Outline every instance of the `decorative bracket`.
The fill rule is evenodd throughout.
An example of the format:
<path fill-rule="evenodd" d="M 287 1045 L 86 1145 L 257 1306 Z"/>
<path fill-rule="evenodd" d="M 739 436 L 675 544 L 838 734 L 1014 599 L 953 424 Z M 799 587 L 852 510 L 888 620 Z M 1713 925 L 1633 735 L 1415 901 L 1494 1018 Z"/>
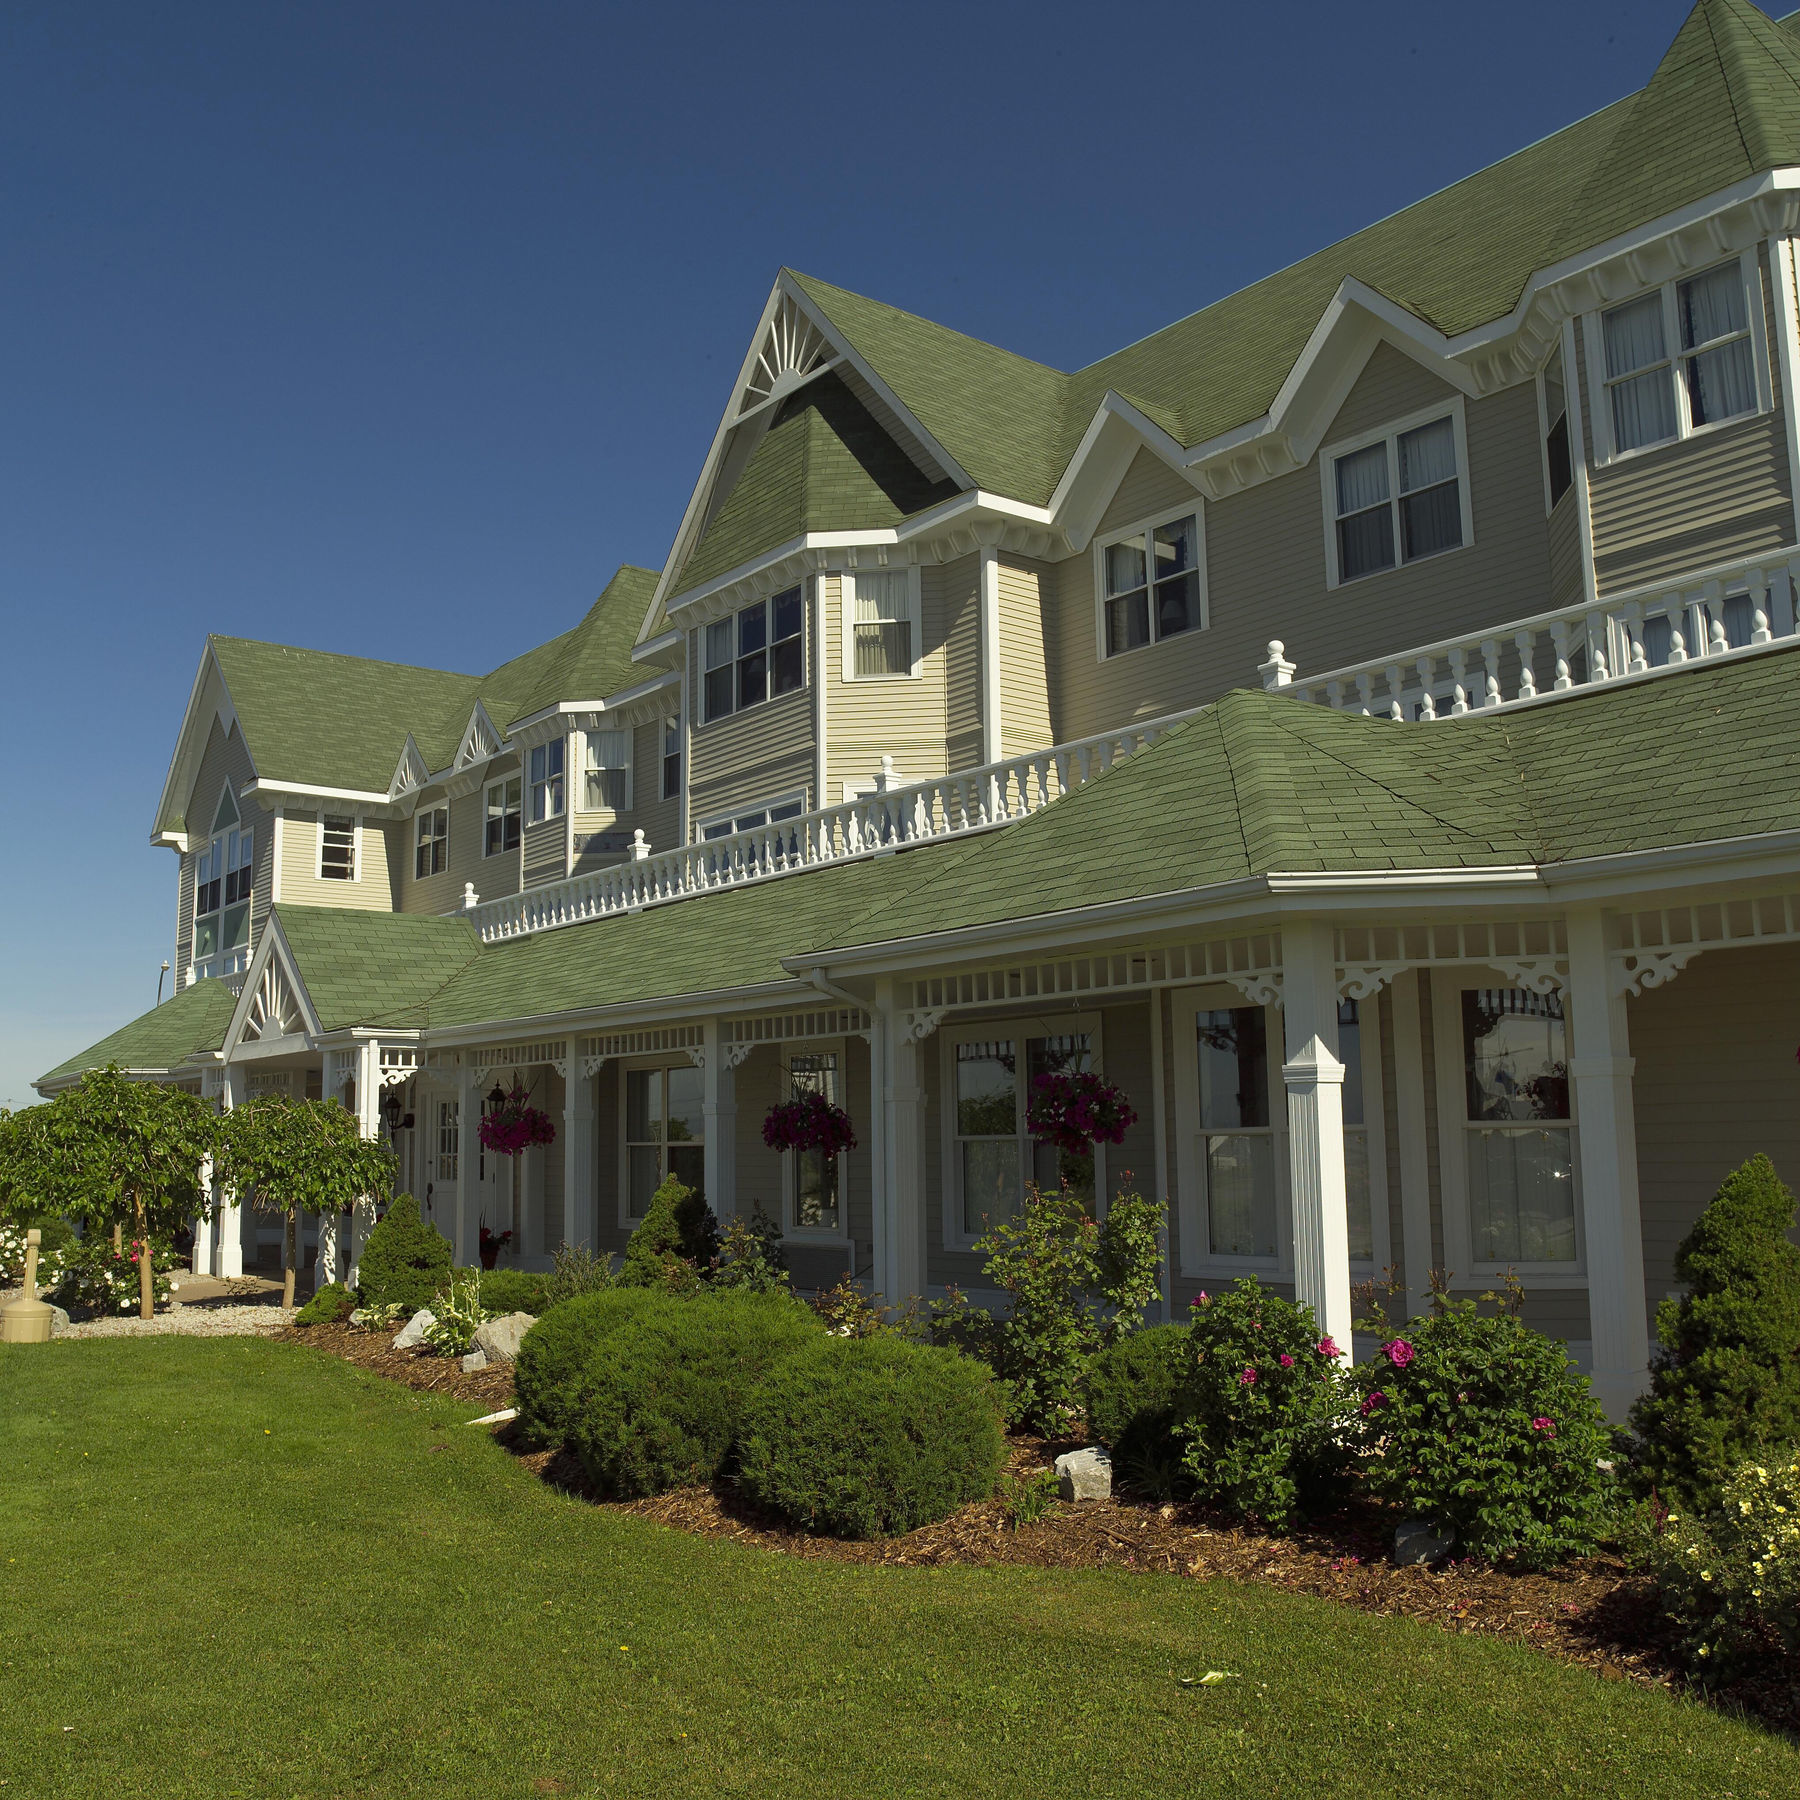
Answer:
<path fill-rule="evenodd" d="M 1227 972 L 1221 978 L 1239 989 L 1251 1004 L 1262 1006 L 1279 1004 L 1282 996 L 1283 975 L 1281 970 L 1259 971 Z"/>
<path fill-rule="evenodd" d="M 1493 958 L 1492 963 L 1516 985 L 1539 995 L 1545 995 L 1567 984 L 1567 967 L 1553 957 L 1522 958 Z"/>
<path fill-rule="evenodd" d="M 580 1077 L 583 1081 L 592 1080 L 611 1058 L 604 1055 L 585 1055 L 580 1058 Z"/>
<path fill-rule="evenodd" d="M 915 1010 L 904 1015 L 907 1039 L 921 1041 L 934 1033 L 949 1009 L 945 1007 Z"/>
<path fill-rule="evenodd" d="M 735 1070 L 746 1060 L 755 1047 L 754 1042 L 730 1042 L 721 1046 L 724 1068 L 728 1070 Z"/>
<path fill-rule="evenodd" d="M 1413 966 L 1409 961 L 1387 964 L 1357 964 L 1344 966 L 1338 971 L 1337 990 L 1341 998 L 1359 1001 L 1369 999 Z"/>
<path fill-rule="evenodd" d="M 685 1046 L 684 1052 L 695 1067 L 703 1069 L 706 1067 L 706 1053 L 703 1046 Z"/>
<path fill-rule="evenodd" d="M 1702 952 L 1703 945 L 1686 945 L 1679 948 L 1629 951 L 1619 958 L 1617 990 L 1629 996 L 1638 996 L 1645 990 L 1666 985 Z"/>

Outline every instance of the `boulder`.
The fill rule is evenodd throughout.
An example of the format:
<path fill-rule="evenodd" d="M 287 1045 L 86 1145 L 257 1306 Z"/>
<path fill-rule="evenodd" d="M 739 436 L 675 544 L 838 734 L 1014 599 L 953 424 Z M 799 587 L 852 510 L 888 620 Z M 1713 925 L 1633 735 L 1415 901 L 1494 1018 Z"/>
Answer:
<path fill-rule="evenodd" d="M 1102 1500 L 1110 1497 L 1112 1489 L 1112 1463 L 1109 1454 L 1099 1447 L 1090 1447 L 1060 1455 L 1055 1461 L 1055 1472 L 1058 1479 L 1060 1498 L 1066 1501 Z"/>
<path fill-rule="evenodd" d="M 427 1308 L 422 1308 L 415 1313 L 393 1341 L 392 1348 L 397 1351 L 409 1350 L 421 1347 L 424 1342 L 426 1330 L 435 1323 L 435 1315 Z"/>
<path fill-rule="evenodd" d="M 52 1304 L 51 1308 L 52 1316 L 51 1333 L 53 1337 L 59 1335 L 68 1328 L 71 1322 L 69 1313 L 62 1307 Z"/>
<path fill-rule="evenodd" d="M 476 1329 L 474 1340 L 475 1346 L 485 1352 L 489 1362 L 514 1361 L 524 1335 L 537 1323 L 535 1316 L 521 1311 L 485 1322 Z"/>
<path fill-rule="evenodd" d="M 1434 1563 L 1449 1555 L 1455 1544 L 1455 1530 L 1440 1527 L 1435 1521 L 1412 1519 L 1400 1522 L 1395 1531 L 1393 1559 L 1397 1566 Z"/>
<path fill-rule="evenodd" d="M 477 1348 L 460 1358 L 460 1366 L 463 1372 L 468 1373 L 477 1372 L 488 1367 L 488 1357 L 484 1350 Z"/>

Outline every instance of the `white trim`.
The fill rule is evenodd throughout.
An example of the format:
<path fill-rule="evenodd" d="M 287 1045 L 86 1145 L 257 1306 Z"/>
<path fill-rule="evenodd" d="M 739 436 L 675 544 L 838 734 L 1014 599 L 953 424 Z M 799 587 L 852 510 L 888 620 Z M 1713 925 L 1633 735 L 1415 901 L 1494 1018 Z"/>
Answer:
<path fill-rule="evenodd" d="M 1561 332 L 1566 392 L 1571 428 L 1571 457 L 1578 503 L 1577 523 L 1581 550 L 1581 567 L 1584 599 L 1590 607 L 1599 604 L 1591 497 L 1591 485 L 1584 417 L 1586 402 L 1581 390 L 1580 369 L 1575 320 L 1572 316 L 1563 321 Z"/>
<path fill-rule="evenodd" d="M 726 812 L 699 821 L 697 842 L 707 842 L 705 835 L 712 827 L 724 824 L 732 825 L 734 834 L 738 829 L 757 830 L 791 822 L 793 818 L 805 815 L 807 796 L 804 789 L 792 790 L 769 799 L 735 807 Z M 757 812 L 769 813 L 775 809 L 796 805 L 801 812 L 780 820 L 765 820 L 763 826 L 737 827 L 736 820 Z"/>
<path fill-rule="evenodd" d="M 923 649 L 921 569 L 917 563 L 873 567 L 869 571 L 847 570 L 839 572 L 839 610 L 841 641 L 841 679 L 846 684 L 863 684 L 921 679 Z M 908 667 L 904 672 L 881 675 L 857 675 L 855 668 L 855 586 L 861 573 L 885 579 L 898 575 L 904 577 L 905 591 L 903 601 L 905 622 L 909 625 L 912 653 Z"/>
<path fill-rule="evenodd" d="M 566 810 L 571 820 L 577 812 L 585 816 L 604 814 L 617 819 L 635 810 L 635 740 L 636 724 L 621 723 L 588 728 L 573 733 L 571 741 L 580 788 Z M 625 774 L 623 804 L 618 808 L 588 803 L 588 775 L 595 772 L 603 773 L 622 766 Z M 592 740 L 603 733 L 616 734 L 624 740 L 625 755 L 623 764 L 592 765 L 589 754 Z M 651 723 L 656 736 L 657 758 L 657 791 L 660 796 L 663 734 L 666 721 L 659 718 Z M 572 855 L 573 825 L 569 826 Z"/>
<path fill-rule="evenodd" d="M 1432 1247 L 1432 1217 L 1426 1111 L 1426 1079 L 1421 1022 L 1421 984 L 1418 970 L 1404 970 L 1391 983 L 1396 1087 L 1395 1096 L 1402 1220 L 1402 1247 L 1409 1317 L 1427 1311 L 1430 1305 L 1430 1276 L 1435 1264 Z"/>
<path fill-rule="evenodd" d="M 1423 409 L 1324 446 L 1317 454 L 1323 501 L 1327 587 L 1334 590 L 1350 581 L 1369 581 L 1471 548 L 1475 541 L 1464 397 L 1459 392 Z M 1400 509 L 1401 499 L 1397 443 L 1400 436 L 1449 416 L 1452 422 L 1457 462 L 1462 543 L 1424 557 L 1406 560 L 1404 554 Z M 1350 579 L 1340 575 L 1337 532 L 1338 517 L 1335 469 L 1337 460 L 1384 441 L 1387 445 L 1388 501 L 1393 527 L 1394 563 Z"/>
<path fill-rule="evenodd" d="M 283 871 L 283 827 L 285 823 L 285 807 L 278 805 L 271 810 L 271 859 L 270 902 L 271 907 L 280 903 Z"/>
<path fill-rule="evenodd" d="M 1800 304 L 1797 300 L 1794 244 L 1791 237 L 1777 236 L 1766 240 L 1770 273 L 1780 377 L 1779 407 L 1782 412 L 1790 481 L 1791 504 L 1795 521 L 1793 536 L 1800 539 L 1800 315 Z"/>
<path fill-rule="evenodd" d="M 344 789 L 258 778 L 246 784 L 240 791 L 245 797 L 278 794 L 304 799 L 341 802 L 350 808 L 387 815 L 391 807 L 389 794 L 370 791 Z"/>
<path fill-rule="evenodd" d="M 1000 761 L 1003 757 L 1002 687 L 1000 661 L 999 545 L 983 543 L 979 552 L 979 626 L 978 659 L 980 706 L 981 759 L 984 764 Z"/>
<path fill-rule="evenodd" d="M 828 716 L 827 683 L 823 676 L 827 642 L 827 615 L 826 576 L 816 573 L 811 579 L 810 605 L 812 653 L 818 665 L 813 682 L 814 700 L 814 773 L 812 797 L 814 806 L 822 809 L 827 805 L 828 759 Z"/>
<path fill-rule="evenodd" d="M 1147 650 L 1169 640 L 1156 632 L 1155 589 L 1157 585 L 1151 534 L 1161 526 L 1193 517 L 1195 530 L 1195 570 L 1197 577 L 1198 621 L 1191 629 L 1172 636 L 1187 639 L 1210 628 L 1205 508 L 1204 498 L 1196 493 L 1192 501 L 1094 538 L 1090 546 L 1095 602 L 1096 653 L 1102 663 Z M 1149 612 L 1150 635 L 1144 644 L 1109 654 L 1106 640 L 1106 609 L 1108 598 L 1105 568 L 1105 549 L 1134 537 L 1144 540 L 1146 606 Z"/>
<path fill-rule="evenodd" d="M 354 885 L 361 881 L 363 865 L 362 844 L 362 817 L 358 810 L 330 814 L 331 818 L 341 821 L 347 818 L 351 826 L 351 870 L 346 885 Z M 344 878 L 325 874 L 324 854 L 327 826 L 327 814 L 321 809 L 319 813 L 314 874 L 316 880 L 338 883 Z"/>

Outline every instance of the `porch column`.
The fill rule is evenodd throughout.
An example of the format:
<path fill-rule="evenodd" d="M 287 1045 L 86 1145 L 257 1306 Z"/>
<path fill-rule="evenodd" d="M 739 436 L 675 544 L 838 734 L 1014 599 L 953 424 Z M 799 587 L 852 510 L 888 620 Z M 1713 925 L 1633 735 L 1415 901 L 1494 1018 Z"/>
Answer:
<path fill-rule="evenodd" d="M 213 1222 L 209 1216 L 196 1216 L 193 1227 L 193 1249 L 191 1263 L 192 1272 L 199 1276 L 211 1275 L 213 1271 Z M 210 1155 L 202 1159 L 197 1176 L 197 1188 L 204 1204 L 210 1204 L 213 1190 L 213 1160 Z"/>
<path fill-rule="evenodd" d="M 563 1130 L 565 1236 L 572 1245 L 595 1248 L 594 1193 L 594 1087 L 592 1078 L 583 1074 L 579 1038 L 568 1039 Z"/>
<path fill-rule="evenodd" d="M 222 1278 L 237 1278 L 243 1275 L 242 1232 L 242 1211 L 234 1191 L 226 1187 L 219 1192 L 217 1217 L 218 1235 L 216 1273 Z M 221 1098 L 223 1110 L 230 1112 L 243 1098 L 245 1087 L 244 1074 L 239 1070 L 228 1065 L 221 1073 Z"/>
<path fill-rule="evenodd" d="M 365 1139 L 377 1139 L 380 1132 L 380 1048 L 378 1040 L 370 1039 L 358 1045 L 355 1052 L 356 1113 L 360 1135 Z M 354 1289 L 358 1282 L 360 1255 L 373 1224 L 375 1196 L 370 1194 L 352 1207 L 347 1284 Z"/>
<path fill-rule="evenodd" d="M 881 1141 L 884 1180 L 875 1210 L 874 1280 L 883 1298 L 894 1307 L 926 1291 L 924 1180 L 924 1091 L 920 1078 L 920 1047 L 899 1011 L 894 983 L 884 980 L 877 988 L 876 1037 L 883 1045 L 882 1081 L 873 1098 L 885 1118 Z"/>
<path fill-rule="evenodd" d="M 706 1202 L 721 1224 L 735 1214 L 735 1134 L 736 1130 L 735 1071 L 728 1065 L 719 1019 L 708 1019 L 703 1026 L 703 1122 L 704 1126 L 703 1171 Z"/>
<path fill-rule="evenodd" d="M 1597 908 L 1568 914 L 1570 1073 L 1588 1265 L 1593 1390 L 1611 1418 L 1620 1421 L 1647 1381 L 1648 1324 L 1643 1261 L 1632 1079 L 1634 1060 L 1629 1054 L 1626 999 L 1611 980 L 1603 916 Z"/>
<path fill-rule="evenodd" d="M 1352 1341 L 1342 1097 L 1345 1069 L 1337 1054 L 1338 1044 L 1334 930 L 1327 921 L 1285 921 L 1282 930 L 1284 1041 L 1296 1301 L 1312 1306 L 1322 1332 L 1335 1340 L 1347 1360 Z"/>
<path fill-rule="evenodd" d="M 478 1263 L 478 1205 L 477 1188 L 481 1154 L 479 1131 L 481 1094 L 476 1071 L 465 1062 L 460 1068 L 458 1081 L 458 1180 L 454 1234 L 454 1259 L 457 1266 L 468 1267 Z"/>

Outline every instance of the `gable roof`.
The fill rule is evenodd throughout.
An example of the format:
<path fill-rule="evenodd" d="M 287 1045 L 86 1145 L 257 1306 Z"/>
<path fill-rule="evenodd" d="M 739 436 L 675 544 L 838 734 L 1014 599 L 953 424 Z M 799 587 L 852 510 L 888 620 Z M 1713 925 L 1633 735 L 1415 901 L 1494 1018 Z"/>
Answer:
<path fill-rule="evenodd" d="M 36 1085 L 60 1084 L 88 1069 L 116 1063 L 125 1070 L 146 1074 L 162 1074 L 176 1069 L 192 1056 L 220 1048 L 238 997 L 220 980 L 206 979 L 193 984 L 37 1079 Z"/>
<path fill-rule="evenodd" d="M 282 903 L 273 910 L 308 998 L 324 1031 L 378 1024 L 395 1027 L 423 1025 L 428 1000 L 481 953 L 480 941 L 469 922 L 461 917 L 298 906 Z"/>

